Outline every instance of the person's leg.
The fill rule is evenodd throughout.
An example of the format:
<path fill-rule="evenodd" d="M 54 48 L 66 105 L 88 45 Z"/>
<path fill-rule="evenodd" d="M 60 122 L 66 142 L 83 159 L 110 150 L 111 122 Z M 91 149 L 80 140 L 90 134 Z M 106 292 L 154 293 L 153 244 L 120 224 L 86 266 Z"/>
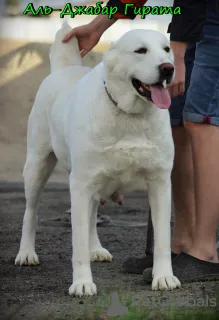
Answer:
<path fill-rule="evenodd" d="M 218 262 L 218 259 L 216 245 L 216 238 L 217 228 L 219 224 L 219 190 L 218 186 L 219 178 L 219 130 L 218 126 L 199 124 L 186 121 L 185 126 L 191 140 L 194 162 L 195 191 L 196 205 L 196 223 L 191 246 L 182 250 L 195 257 L 207 261 Z"/>
<path fill-rule="evenodd" d="M 193 169 L 193 165 L 191 145 L 188 135 L 183 126 L 172 127 L 173 138 L 175 147 L 175 154 L 174 165 L 172 173 L 172 191 L 174 206 L 174 225 L 172 239 L 172 251 L 177 254 L 188 249 L 191 246 L 195 220 L 195 203 L 194 190 Z"/>
<path fill-rule="evenodd" d="M 219 222 L 219 191 L 218 187 L 219 175 L 218 163 L 219 155 L 219 65 L 219 37 L 217 41 L 205 37 L 197 46 L 197 54 L 195 60 L 194 72 L 191 78 L 191 85 L 189 89 L 183 115 L 185 128 L 191 141 L 193 157 L 195 190 L 196 208 L 196 223 L 193 238 L 192 246 L 184 251 L 195 257 L 208 261 L 213 261 L 218 262 L 216 246 L 216 235 Z"/>
<path fill-rule="evenodd" d="M 189 86 L 195 58 L 196 44 L 191 44 L 187 49 L 185 57 L 186 74 L 185 81 L 185 92 L 183 96 L 174 99 L 170 109 L 170 113 L 175 152 L 174 164 L 172 172 L 172 191 L 174 207 L 174 225 L 172 239 L 172 251 L 177 254 L 189 247 L 191 243 L 195 220 L 195 204 L 194 189 L 193 164 L 191 144 L 189 137 L 183 125 L 182 115 L 187 93 Z M 178 104 L 174 102 L 178 99 Z"/>
<path fill-rule="evenodd" d="M 186 282 L 210 280 L 219 280 L 219 264 L 216 243 L 216 235 L 219 222 L 219 190 L 218 186 L 219 176 L 219 169 L 218 165 L 219 153 L 219 127 L 217 126 L 194 123 L 189 121 L 185 121 L 185 128 L 191 141 L 194 167 L 194 182 L 195 190 L 196 216 L 195 226 L 192 237 L 192 241 L 190 247 L 184 247 L 183 252 L 172 261 L 173 273 L 182 283 Z M 152 282 L 152 268 L 145 268 L 143 275 L 143 279 L 147 282 Z M 219 78 L 218 80 L 218 90 L 219 88 Z M 219 124 L 219 116 L 218 118 L 218 126 Z"/>

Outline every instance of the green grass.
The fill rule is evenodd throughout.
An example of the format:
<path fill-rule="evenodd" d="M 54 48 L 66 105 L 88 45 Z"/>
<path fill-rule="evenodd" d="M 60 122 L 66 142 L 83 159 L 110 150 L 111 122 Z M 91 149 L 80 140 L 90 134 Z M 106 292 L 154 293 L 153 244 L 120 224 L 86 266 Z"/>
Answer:
<path fill-rule="evenodd" d="M 123 316 L 111 318 L 108 319 L 125 320 L 144 320 L 148 319 L 153 320 L 173 320 L 177 319 L 182 320 L 195 320 L 218 319 L 218 314 L 217 314 L 215 309 L 211 308 L 194 308 L 190 307 L 192 308 L 173 308 L 168 310 L 162 309 L 164 310 L 140 310 L 137 308 L 132 308 L 128 313 Z"/>
<path fill-rule="evenodd" d="M 129 312 L 123 316 L 112 317 L 108 317 L 105 312 L 97 311 L 99 312 L 89 313 L 89 315 L 84 315 L 77 318 L 69 316 L 66 317 L 51 315 L 51 317 L 47 317 L 47 320 L 62 320 L 66 319 L 83 320 L 176 320 L 207 320 L 205 319 L 215 320 L 219 318 L 219 315 L 216 309 L 210 308 L 176 308 L 169 310 L 162 309 L 158 308 L 152 310 L 134 307 L 129 309 Z"/>
<path fill-rule="evenodd" d="M 122 316 L 112 317 L 105 318 L 108 320 L 168 320 L 194 320 L 219 319 L 219 291 L 217 295 L 215 306 L 205 307 L 201 306 L 199 307 L 185 306 L 177 307 L 176 301 L 172 300 L 166 301 L 166 306 L 158 306 L 147 308 L 140 306 L 136 305 L 132 306 L 132 297 L 131 292 L 127 292 L 125 296 L 123 292 L 118 292 L 121 303 L 129 309 L 128 313 Z M 97 312 L 92 320 L 97 320 L 101 319 L 100 312 L 98 317 Z M 160 297 L 164 296 L 162 291 Z"/>
<path fill-rule="evenodd" d="M 77 317 L 69 315 L 65 316 L 59 315 L 52 315 L 45 320 L 49 320 L 92 320 L 176 320 L 206 320 L 208 319 L 213 320 L 219 319 L 219 294 L 215 298 L 215 302 L 210 306 L 206 307 L 198 306 L 198 299 L 194 301 L 196 301 L 196 306 L 177 306 L 177 301 L 172 299 L 177 299 L 177 297 L 172 298 L 168 299 L 165 298 L 165 293 L 161 292 L 160 294 L 160 298 L 164 298 L 165 305 L 158 305 L 155 301 L 147 308 L 144 306 L 137 304 L 137 301 L 133 306 L 132 296 L 131 292 L 126 292 L 126 294 L 118 290 L 119 299 L 123 306 L 127 307 L 129 311 L 125 315 L 121 316 L 111 317 L 107 316 L 107 312 L 108 308 L 111 304 L 111 296 L 101 291 L 101 299 L 96 301 L 96 305 L 89 306 L 89 299 L 84 301 L 84 314 Z"/>

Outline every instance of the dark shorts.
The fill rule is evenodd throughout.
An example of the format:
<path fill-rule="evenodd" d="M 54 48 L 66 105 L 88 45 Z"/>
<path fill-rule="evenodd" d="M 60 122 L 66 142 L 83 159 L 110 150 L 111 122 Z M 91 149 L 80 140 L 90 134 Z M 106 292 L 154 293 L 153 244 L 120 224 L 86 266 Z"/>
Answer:
<path fill-rule="evenodd" d="M 183 125 L 183 112 L 185 104 L 188 88 L 190 84 L 191 75 L 193 68 L 194 61 L 195 57 L 196 45 L 189 45 L 185 55 L 185 65 L 186 69 L 185 80 L 185 91 L 183 96 L 179 96 L 173 99 L 171 105 L 169 109 L 171 121 L 171 126 L 176 126 Z"/>
<path fill-rule="evenodd" d="M 179 96 L 173 99 L 169 112 L 170 110 L 171 126 L 177 126 L 182 125 L 184 120 L 199 123 L 206 123 L 219 126 L 219 26 L 216 26 L 218 32 L 216 36 L 216 32 L 213 37 L 206 31 L 202 40 L 195 45 L 189 45 L 185 55 L 186 76 L 185 83 L 185 93 L 183 96 Z"/>

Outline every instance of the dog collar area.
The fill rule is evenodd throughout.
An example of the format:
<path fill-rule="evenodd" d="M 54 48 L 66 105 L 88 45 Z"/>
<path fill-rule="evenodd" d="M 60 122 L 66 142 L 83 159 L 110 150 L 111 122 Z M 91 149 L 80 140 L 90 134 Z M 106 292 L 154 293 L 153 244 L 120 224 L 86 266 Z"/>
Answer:
<path fill-rule="evenodd" d="M 116 106 L 117 108 L 118 104 L 112 97 L 107 88 L 106 83 L 104 80 L 104 86 L 107 94 L 109 98 L 114 105 L 115 106 Z"/>

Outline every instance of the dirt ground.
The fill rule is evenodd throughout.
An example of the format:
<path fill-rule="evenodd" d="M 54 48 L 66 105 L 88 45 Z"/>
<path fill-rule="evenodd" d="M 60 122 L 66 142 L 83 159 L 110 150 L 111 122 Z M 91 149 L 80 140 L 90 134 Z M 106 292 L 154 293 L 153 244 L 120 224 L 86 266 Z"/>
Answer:
<path fill-rule="evenodd" d="M 111 302 L 111 293 L 120 292 L 125 296 L 129 291 L 136 303 L 151 308 L 168 304 L 173 299 L 178 306 L 197 305 L 197 301 L 203 306 L 209 306 L 209 299 L 216 297 L 218 282 L 201 283 L 184 285 L 182 289 L 164 294 L 157 292 L 152 292 L 150 286 L 143 283 L 141 275 L 126 275 L 121 272 L 121 266 L 126 257 L 133 255 L 138 255 L 144 253 L 147 215 L 147 198 L 143 193 L 128 194 L 122 207 L 110 203 L 100 208 L 100 212 L 109 215 L 111 219 L 111 225 L 97 228 L 103 245 L 114 255 L 113 263 L 93 263 L 92 268 L 94 280 L 99 290 L 96 297 L 83 299 L 73 298 L 68 295 L 68 289 L 72 282 L 71 251 L 71 228 L 68 222 L 62 223 L 54 220 L 70 206 L 68 186 L 60 183 L 67 182 L 67 177 L 59 167 L 51 179 L 52 183 L 48 184 L 43 195 L 39 210 L 39 224 L 36 241 L 36 250 L 42 263 L 36 267 L 20 267 L 14 265 L 14 260 L 18 251 L 25 204 L 24 193 L 22 181 L 22 172 L 26 150 L 26 131 L 27 119 L 38 87 L 43 78 L 49 73 L 49 63 L 48 58 L 49 44 L 32 43 L 0 40 L 0 148 L 1 152 L 0 161 L 0 233 L 1 253 L 0 274 L 1 288 L 0 315 L 1 319 L 76 319 L 80 314 L 82 319 L 93 310 L 101 310 L 105 314 Z M 92 66 L 100 59 L 100 55 L 94 55 L 87 59 L 86 64 Z M 97 47 L 97 51 L 104 48 Z"/>
<path fill-rule="evenodd" d="M 91 310 L 100 309 L 107 313 L 112 293 L 121 291 L 124 295 L 130 291 L 136 302 L 141 305 L 152 308 L 175 299 L 177 305 L 181 306 L 194 305 L 195 301 L 202 301 L 206 307 L 209 299 L 215 298 L 218 284 L 217 282 L 201 283 L 184 285 L 182 289 L 166 293 L 152 292 L 149 285 L 144 284 L 140 275 L 129 275 L 121 273 L 121 265 L 125 258 L 131 255 L 140 255 L 144 252 L 147 210 L 147 199 L 143 193 L 137 193 L 126 196 L 124 205 L 120 207 L 113 204 L 108 204 L 100 208 L 101 212 L 109 215 L 112 221 L 110 225 L 99 227 L 98 231 L 102 244 L 114 255 L 113 263 L 92 263 L 94 281 L 99 289 L 97 297 L 81 299 L 68 296 L 68 290 L 72 280 L 71 255 L 71 228 L 69 223 L 61 223 L 54 220 L 69 207 L 69 194 L 67 185 L 55 184 L 48 185 L 44 192 L 39 210 L 39 225 L 36 238 L 36 251 L 39 256 L 41 264 L 35 267 L 15 266 L 14 260 L 19 248 L 19 244 L 21 233 L 22 221 L 25 205 L 23 185 L 14 183 L 0 183 L 0 196 L 1 210 L 0 219 L 1 229 L 0 233 L 1 253 L 0 273 L 2 286 L 0 319 L 74 319 L 80 315 L 85 319 L 83 315 L 89 307 Z"/>

